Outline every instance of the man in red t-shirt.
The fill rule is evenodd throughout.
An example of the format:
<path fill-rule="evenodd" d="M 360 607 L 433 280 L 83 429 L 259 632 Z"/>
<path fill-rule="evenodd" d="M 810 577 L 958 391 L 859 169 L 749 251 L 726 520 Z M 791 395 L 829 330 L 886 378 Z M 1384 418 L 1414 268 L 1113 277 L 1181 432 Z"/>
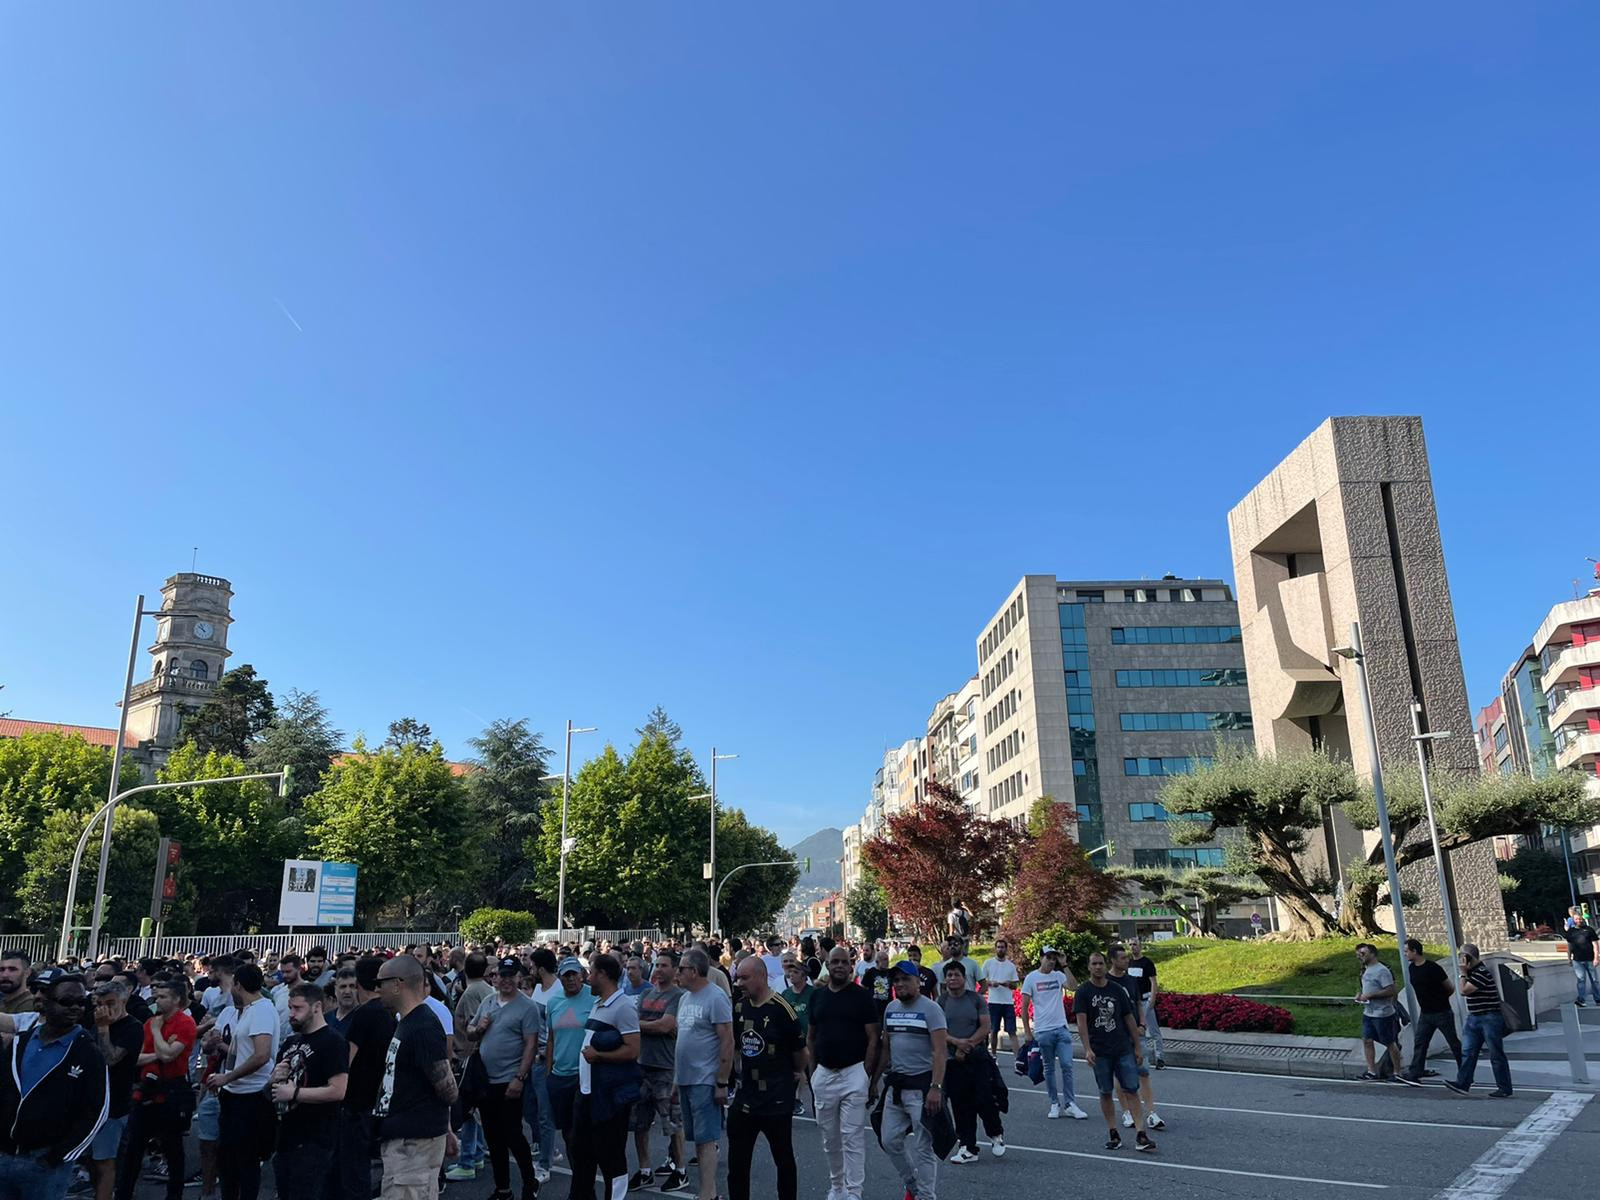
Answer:
<path fill-rule="evenodd" d="M 184 1135 L 193 1106 L 193 1095 L 187 1076 L 197 1034 L 196 1024 L 185 1008 L 185 984 L 179 979 L 158 979 L 154 985 L 155 1014 L 145 1023 L 143 1047 L 137 1063 L 139 1071 L 115 1200 L 130 1200 L 139 1179 L 145 1148 L 151 1138 L 158 1139 L 167 1164 L 166 1200 L 182 1200 L 185 1176 Z"/>

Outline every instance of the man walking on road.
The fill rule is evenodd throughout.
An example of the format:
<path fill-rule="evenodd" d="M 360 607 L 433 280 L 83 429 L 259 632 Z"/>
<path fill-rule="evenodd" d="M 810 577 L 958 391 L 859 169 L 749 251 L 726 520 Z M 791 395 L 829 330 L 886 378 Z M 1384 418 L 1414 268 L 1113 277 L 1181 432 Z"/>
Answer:
<path fill-rule="evenodd" d="M 1129 955 L 1127 949 L 1119 945 L 1110 948 L 1108 979 L 1127 992 L 1139 1035 L 1143 1035 L 1141 998 L 1137 980 L 1128 970 Z M 1165 1129 L 1165 1122 L 1156 1111 L 1150 1072 L 1141 1054 L 1136 1064 L 1141 1102 L 1144 1108 L 1146 1125 L 1153 1130 Z M 1133 1128 L 1137 1118 L 1135 1113 L 1125 1107 L 1122 1116 L 1123 1127 Z"/>
<path fill-rule="evenodd" d="M 1393 973 L 1380 961 L 1376 947 L 1370 943 L 1360 943 L 1355 951 L 1362 968 L 1361 989 L 1354 999 L 1363 1004 L 1362 1032 L 1364 1052 L 1368 1070 L 1359 1078 L 1369 1081 L 1381 1080 L 1374 1047 L 1382 1046 L 1389 1057 L 1393 1080 L 1407 1084 L 1414 1084 L 1402 1072 L 1402 1059 L 1399 1042 L 1399 1021 L 1395 999 L 1398 989 Z"/>
<path fill-rule="evenodd" d="M 830 1180 L 829 1200 L 861 1200 L 865 1169 L 865 1145 L 868 1116 L 869 1078 L 878 1054 L 879 1031 L 878 1010 L 868 990 L 853 983 L 851 956 L 843 946 L 835 946 L 827 955 L 827 986 L 814 991 L 809 1014 L 808 1047 L 813 1069 L 811 1084 L 823 1149 L 828 1160 Z"/>
<path fill-rule="evenodd" d="M 695 1144 L 699 1173 L 698 1200 L 715 1200 L 718 1148 L 727 1096 L 726 1082 L 733 1067 L 732 1001 L 710 980 L 711 962 L 705 950 L 694 948 L 684 953 L 679 970 L 679 983 L 686 993 L 680 1000 L 677 1020 L 676 1075 L 686 1140 Z"/>
<path fill-rule="evenodd" d="M 1453 1054 L 1459 1072 L 1461 1061 L 1461 1044 L 1457 1035 L 1450 1001 L 1454 988 L 1446 972 L 1438 963 L 1428 959 L 1419 940 L 1408 937 L 1404 950 L 1410 969 L 1410 982 L 1418 1002 L 1419 1016 L 1413 1030 L 1413 1057 L 1405 1078 L 1418 1082 L 1425 1074 L 1426 1059 L 1435 1031 L 1442 1032 Z"/>
<path fill-rule="evenodd" d="M 943 1080 L 947 1063 L 947 1022 L 940 1007 L 921 993 L 921 967 L 909 960 L 896 964 L 894 979 L 895 999 L 889 1002 L 884 1014 L 883 1035 L 888 1044 L 880 1058 L 873 1089 L 886 1088 L 880 1135 L 882 1145 L 910 1195 L 920 1200 L 936 1200 L 938 1159 L 928 1131 L 922 1124 L 923 1115 L 940 1113 L 944 1102 Z"/>
<path fill-rule="evenodd" d="M 1600 977 L 1596 971 L 1596 951 L 1597 935 L 1579 909 L 1574 915 L 1573 922 L 1563 931 L 1562 936 L 1566 943 L 1577 986 L 1577 1007 L 1585 1007 L 1587 997 L 1600 1004 Z"/>
<path fill-rule="evenodd" d="M 1154 1069 L 1164 1069 L 1164 1043 L 1156 1010 L 1157 972 L 1155 962 L 1144 954 L 1142 939 L 1135 937 L 1129 944 L 1128 974 L 1138 982 L 1140 1023 L 1145 1031 L 1144 1057 L 1148 1061 L 1153 1060 Z"/>
<path fill-rule="evenodd" d="M 1125 1111 L 1133 1115 L 1137 1127 L 1140 1108 L 1138 1068 L 1142 1065 L 1137 1023 L 1127 990 L 1108 978 L 1105 955 L 1095 951 L 1089 958 L 1090 980 L 1075 990 L 1073 1010 L 1089 1066 L 1093 1068 L 1100 1096 L 1100 1106 L 1109 1130 L 1105 1147 L 1113 1151 L 1121 1148 L 1121 1136 L 1116 1126 L 1115 1107 L 1112 1097 L 1113 1084 L 1119 1089 Z M 1156 1146 L 1142 1127 L 1136 1133 L 1136 1148 L 1142 1152 L 1153 1152 Z"/>
<path fill-rule="evenodd" d="M 1020 984 L 1021 978 L 1015 963 L 1009 956 L 1009 942 L 1003 937 L 996 940 L 994 955 L 982 965 L 981 978 L 988 988 L 987 997 L 990 1023 L 989 1050 L 992 1055 L 998 1052 L 1000 1032 L 1003 1026 L 1009 1034 L 1010 1045 L 1008 1049 L 1014 1052 L 1017 1047 L 1017 1031 L 1014 989 Z"/>
<path fill-rule="evenodd" d="M 1087 1120 L 1087 1115 L 1075 1102 L 1071 1035 L 1067 1023 L 1064 996 L 1076 987 L 1070 973 L 1062 969 L 1059 952 L 1053 947 L 1045 946 L 1041 954 L 1042 966 L 1028 974 L 1022 985 L 1023 995 L 1032 1003 L 1023 1007 L 1024 1039 L 1036 1039 L 1040 1050 L 1050 1103 L 1046 1118 L 1055 1119 L 1065 1115 L 1077 1120 Z M 1062 1089 L 1057 1090 L 1056 1069 L 1059 1063 Z"/>
<path fill-rule="evenodd" d="M 729 1200 L 750 1200 L 750 1172 L 757 1137 L 766 1137 L 775 1167 L 777 1200 L 796 1200 L 798 1183 L 793 1146 L 793 1108 L 807 1057 L 800 1023 L 790 1003 L 770 987 L 765 963 L 754 956 L 741 963 L 737 974 L 743 993 L 734 1017 L 740 1080 L 728 1117 L 729 1160 L 728 1171 Z"/>
<path fill-rule="evenodd" d="M 945 987 L 938 1000 L 947 1020 L 947 1044 L 949 1056 L 945 1078 L 960 1146 L 950 1157 L 951 1164 L 966 1164 L 979 1159 L 976 1129 L 980 1116 L 995 1158 L 1005 1155 L 1004 1129 L 995 1102 L 992 1085 L 993 1061 L 985 1048 L 990 1033 L 987 1007 L 974 989 L 968 988 L 965 971 L 959 959 L 950 959 L 944 966 Z"/>
<path fill-rule="evenodd" d="M 1504 1022 L 1500 1009 L 1500 996 L 1493 972 L 1481 959 L 1478 946 L 1466 942 L 1460 947 L 1461 991 L 1466 999 L 1469 1013 L 1464 1030 L 1460 1072 L 1455 1080 L 1445 1080 L 1445 1087 L 1465 1096 L 1474 1082 L 1476 1067 L 1481 1050 L 1487 1044 L 1496 1085 L 1492 1098 L 1510 1098 L 1513 1094 L 1509 1064 L 1503 1048 Z"/>

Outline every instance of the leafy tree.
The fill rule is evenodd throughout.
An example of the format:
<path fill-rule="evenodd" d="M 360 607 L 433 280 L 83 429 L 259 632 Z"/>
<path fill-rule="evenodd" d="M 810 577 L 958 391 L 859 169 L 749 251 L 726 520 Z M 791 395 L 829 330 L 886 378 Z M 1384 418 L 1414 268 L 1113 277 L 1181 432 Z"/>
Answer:
<path fill-rule="evenodd" d="M 538 932 L 538 923 L 533 914 L 498 908 L 487 907 L 477 909 L 462 919 L 459 929 L 462 938 L 475 942 L 491 944 L 498 938 L 510 943 L 517 944 L 531 942 Z"/>
<path fill-rule="evenodd" d="M 658 705 L 651 710 L 644 725 L 635 731 L 641 741 L 657 735 L 665 737 L 674 747 L 681 743 L 683 731 L 680 724 L 671 719 L 663 707 Z"/>
<path fill-rule="evenodd" d="M 388 727 L 388 734 L 383 744 L 384 748 L 399 750 L 408 747 L 426 750 L 434 741 L 432 731 L 428 724 L 420 722 L 411 717 L 407 716 L 391 722 Z"/>
<path fill-rule="evenodd" d="M 1023 934 L 1054 924 L 1073 929 L 1087 929 L 1098 917 L 1100 910 L 1120 892 L 1121 886 L 1094 867 L 1070 832 L 1066 808 L 1047 795 L 1034 803 L 1029 816 L 1030 839 L 1021 846 L 1016 877 L 1009 890 L 1006 906 L 1006 928 Z"/>
<path fill-rule="evenodd" d="M 1572 900 L 1565 862 L 1562 855 L 1523 845 L 1508 862 L 1501 863 L 1499 868 L 1502 884 L 1511 883 L 1511 887 L 1502 893 L 1509 916 L 1520 917 L 1519 926 L 1525 928 L 1545 924 L 1558 930 Z"/>
<path fill-rule="evenodd" d="M 149 915 L 151 887 L 161 833 L 156 815 L 129 802 L 127 806 L 119 806 L 115 819 L 107 877 L 107 893 L 111 900 L 101 927 L 109 936 L 135 936 L 142 917 Z M 48 814 L 16 896 L 25 918 L 33 928 L 53 931 L 59 928 L 66 899 L 67 880 L 75 848 L 90 814 L 61 808 Z M 91 922 L 100 835 L 98 831 L 91 836 L 80 874 L 74 925 L 87 926 Z M 188 913 L 175 910 L 169 919 L 169 927 L 183 927 Z"/>
<path fill-rule="evenodd" d="M 50 731 L 26 733 L 16 738 L 0 739 L 0 896 L 15 896 L 45 831 L 48 815 L 62 810 L 85 818 L 108 799 L 112 757 L 106 749 L 89 745 L 81 735 Z M 125 761 L 119 778 L 120 790 L 137 786 L 141 779 L 136 765 Z M 54 918 L 59 923 L 59 907 Z"/>
<path fill-rule="evenodd" d="M 943 930 L 945 915 L 958 899 L 966 902 L 978 926 L 994 922 L 997 893 L 1010 882 L 1025 836 L 1006 822 L 973 820 L 954 790 L 939 782 L 929 782 L 926 799 L 889 817 L 884 832 L 863 845 L 863 860 L 875 869 L 891 902 L 891 911 L 921 936 L 936 936 Z"/>
<path fill-rule="evenodd" d="M 846 911 L 850 924 L 860 929 L 865 940 L 873 941 L 886 937 L 888 929 L 888 897 L 871 866 L 863 862 L 860 881 L 846 895 Z"/>
<path fill-rule="evenodd" d="M 1492 836 L 1515 834 L 1541 824 L 1577 829 L 1600 822 L 1600 802 L 1588 794 L 1584 776 L 1572 770 L 1539 777 L 1518 773 L 1466 773 L 1436 769 L 1429 773 L 1441 850 L 1446 852 Z M 1427 832 L 1420 773 L 1413 765 L 1385 769 L 1384 783 L 1397 868 L 1432 858 L 1432 844 Z M 1366 857 L 1367 872 L 1352 872 L 1346 880 L 1346 922 L 1350 932 L 1370 937 L 1380 932 L 1375 915 L 1380 895 L 1387 887 L 1381 846 L 1375 846 Z M 1377 828 L 1376 798 L 1368 788 L 1345 806 L 1345 812 L 1360 829 Z"/>
<path fill-rule="evenodd" d="M 779 867 L 766 866 L 740 871 L 730 879 L 718 898 L 718 923 L 721 930 L 731 936 L 774 929 L 775 916 L 783 909 L 801 874 L 799 866 L 787 865 Z M 717 825 L 719 880 L 742 864 L 781 862 L 793 858 L 771 831 L 751 824 L 739 809 L 719 809 Z"/>
<path fill-rule="evenodd" d="M 412 743 L 399 748 L 386 745 L 372 754 L 358 738 L 354 754 L 333 768 L 322 788 L 307 801 L 308 837 L 317 858 L 358 864 L 357 914 L 368 922 L 381 910 L 399 905 L 409 926 L 427 906 L 441 911 L 477 879 L 481 869 L 480 832 L 462 783 L 454 774 L 437 742 L 425 750 Z"/>
<path fill-rule="evenodd" d="M 1242 879 L 1221 868 L 1208 867 L 1177 870 L 1157 868 L 1113 868 L 1107 873 L 1114 879 L 1137 885 L 1157 903 L 1184 912 L 1191 924 L 1204 936 L 1216 936 L 1219 908 L 1264 895 L 1265 890 L 1259 881 Z"/>
<path fill-rule="evenodd" d="M 1072 930 L 1063 925 L 1053 925 L 1024 936 L 1020 941 L 1024 963 L 1041 964 L 1043 948 L 1049 946 L 1060 952 L 1062 959 L 1070 968 L 1075 978 L 1081 980 L 1088 978 L 1087 962 L 1092 953 L 1105 950 L 1109 940 L 1104 930 L 1097 929 Z"/>
<path fill-rule="evenodd" d="M 541 778 L 547 773 L 550 754 L 538 733 L 529 732 L 527 719 L 494 721 L 468 743 L 475 750 L 474 770 L 465 780 L 467 794 L 487 841 L 483 869 L 478 873 L 481 893 L 493 906 L 505 906 L 517 902 L 526 903 L 532 882 L 534 862 L 522 851 L 525 844 L 538 839 L 542 807 L 550 797 L 550 790 Z"/>
<path fill-rule="evenodd" d="M 248 758 L 252 744 L 272 723 L 276 716 L 276 706 L 266 680 L 258 678 L 252 665 L 245 664 L 225 673 L 219 680 L 215 689 L 203 704 L 185 716 L 180 729 L 180 742 L 192 742 L 202 753 L 215 751 L 242 759 Z"/>
<path fill-rule="evenodd" d="M 283 860 L 301 856 L 304 840 L 300 821 L 291 816 L 273 781 L 216 783 L 150 792 L 143 797 L 143 805 L 156 815 L 161 833 L 183 843 L 183 863 L 179 877 L 180 898 L 192 912 L 197 932 L 233 932 L 275 923 Z M 192 741 L 175 749 L 157 775 L 162 782 L 200 780 L 250 773 L 246 763 L 236 756 L 201 749 Z M 181 932 L 175 921 L 172 932 Z"/>
<path fill-rule="evenodd" d="M 1212 765 L 1168 780 L 1159 796 L 1169 815 L 1193 818 L 1168 823 L 1173 843 L 1189 846 L 1214 840 L 1221 828 L 1239 830 L 1249 869 L 1283 904 L 1289 916 L 1289 934 L 1301 937 L 1323 937 L 1340 930 L 1339 922 L 1323 903 L 1319 883 L 1306 874 L 1301 861 L 1311 831 L 1321 827 L 1325 807 L 1355 801 L 1362 788 L 1351 766 L 1319 751 L 1265 756 L 1235 744 L 1219 742 Z"/>
<path fill-rule="evenodd" d="M 308 796 L 316 791 L 342 745 L 343 733 L 332 726 L 330 715 L 315 692 L 307 693 L 291 689 L 271 722 L 250 748 L 249 760 L 252 770 L 261 772 L 278 770 L 287 765 L 292 768 L 291 807 L 298 808 Z"/>

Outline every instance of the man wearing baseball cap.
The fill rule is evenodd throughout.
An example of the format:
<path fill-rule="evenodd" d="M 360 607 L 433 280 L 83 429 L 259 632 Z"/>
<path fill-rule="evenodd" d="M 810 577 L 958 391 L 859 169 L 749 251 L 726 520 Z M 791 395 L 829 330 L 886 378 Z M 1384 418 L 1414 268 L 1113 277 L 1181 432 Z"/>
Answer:
<path fill-rule="evenodd" d="M 73 1176 L 72 1161 L 87 1153 L 110 1108 L 108 1071 L 96 1039 L 82 1024 L 88 999 L 83 976 L 54 966 L 39 972 L 33 988 L 39 1001 L 39 1021 L 12 1039 L 8 1063 L 0 1068 L 0 1200 L 61 1200 Z"/>
<path fill-rule="evenodd" d="M 894 999 L 887 1004 L 882 1022 L 887 1051 L 878 1057 L 872 1091 L 876 1094 L 880 1083 L 889 1090 L 883 1105 L 880 1141 L 909 1193 L 921 1200 L 935 1200 L 939 1157 L 933 1147 L 931 1135 L 922 1123 L 924 1113 L 937 1114 L 944 1105 L 943 1083 L 947 1064 L 947 1020 L 940 1006 L 921 993 L 921 965 L 908 959 L 893 968 Z"/>
<path fill-rule="evenodd" d="M 1024 1039 L 1036 1039 L 1041 1054 L 1050 1103 L 1047 1118 L 1054 1119 L 1065 1115 L 1077 1120 L 1087 1120 L 1087 1114 L 1076 1103 L 1073 1069 L 1071 1036 L 1065 1009 L 1065 995 L 1077 987 L 1070 973 L 1063 968 L 1060 954 L 1055 947 L 1045 946 L 1041 952 L 1041 967 L 1029 973 L 1024 981 L 1021 991 L 1030 1004 L 1023 1005 Z M 1061 1090 L 1058 1096 L 1055 1071 L 1059 1062 L 1061 1075 Z"/>
<path fill-rule="evenodd" d="M 496 1187 L 491 1200 L 511 1200 L 509 1158 L 516 1157 L 524 1200 L 530 1200 L 537 1192 L 530 1146 L 522 1125 L 522 1099 L 540 1037 L 541 1009 L 517 986 L 523 969 L 520 959 L 512 955 L 499 960 L 495 993 L 483 1002 L 466 1031 L 466 1039 L 476 1047 L 488 1081 L 488 1094 L 478 1105 Z"/>
<path fill-rule="evenodd" d="M 584 982 L 585 969 L 577 957 L 566 956 L 556 966 L 561 989 L 546 1000 L 547 1031 L 545 1053 L 547 1084 L 554 1124 L 561 1131 L 566 1142 L 569 1163 L 572 1157 L 572 1115 L 579 1084 L 579 1065 L 587 1022 L 598 998 Z"/>

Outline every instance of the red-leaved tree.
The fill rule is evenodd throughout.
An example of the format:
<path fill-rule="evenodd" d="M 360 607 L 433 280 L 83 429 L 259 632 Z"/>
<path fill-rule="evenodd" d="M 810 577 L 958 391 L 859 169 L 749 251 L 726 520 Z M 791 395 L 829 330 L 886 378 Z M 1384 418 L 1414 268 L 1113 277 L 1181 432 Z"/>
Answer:
<path fill-rule="evenodd" d="M 1084 929 L 1098 919 L 1101 909 L 1121 892 L 1122 884 L 1094 867 L 1073 836 L 1068 807 L 1043 796 L 1031 809 L 1029 825 L 1031 835 L 1021 850 L 1019 867 L 1007 898 L 1005 928 L 1020 937 L 1058 924 L 1074 931 Z"/>
<path fill-rule="evenodd" d="M 1007 886 L 1016 868 L 1019 851 L 1028 837 L 1005 823 L 972 816 L 952 789 L 933 781 L 924 800 L 888 818 L 883 834 L 863 844 L 862 853 L 888 895 L 891 912 L 922 937 L 943 934 L 946 914 L 959 899 L 972 911 L 975 926 L 993 925 L 996 913 L 996 893 Z"/>

